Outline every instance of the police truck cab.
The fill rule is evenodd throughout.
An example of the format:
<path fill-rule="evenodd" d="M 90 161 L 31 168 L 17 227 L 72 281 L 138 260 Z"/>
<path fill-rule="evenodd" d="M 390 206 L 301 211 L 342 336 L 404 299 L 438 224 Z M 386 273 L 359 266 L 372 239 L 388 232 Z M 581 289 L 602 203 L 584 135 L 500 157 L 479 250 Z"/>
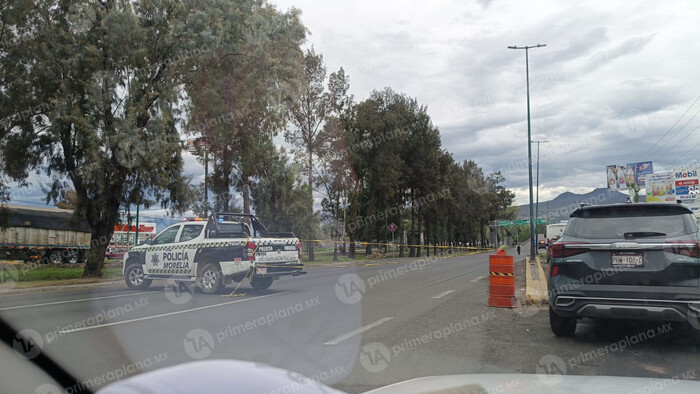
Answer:
<path fill-rule="evenodd" d="M 141 290 L 149 287 L 154 279 L 163 279 L 196 282 L 203 293 L 212 294 L 220 292 L 227 284 L 240 281 L 247 278 L 254 289 L 268 289 L 274 280 L 284 276 L 295 276 L 305 274 L 301 260 L 301 242 L 291 233 L 268 232 L 265 226 L 252 214 L 228 213 L 216 213 L 207 218 L 183 219 L 183 222 L 167 227 L 148 243 L 134 247 L 123 256 L 123 273 L 128 288 Z"/>

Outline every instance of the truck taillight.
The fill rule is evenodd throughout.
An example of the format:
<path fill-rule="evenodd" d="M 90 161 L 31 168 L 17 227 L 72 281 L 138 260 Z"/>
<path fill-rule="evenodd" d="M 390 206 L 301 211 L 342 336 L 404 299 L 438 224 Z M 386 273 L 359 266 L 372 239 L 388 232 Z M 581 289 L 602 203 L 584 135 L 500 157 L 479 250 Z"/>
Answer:
<path fill-rule="evenodd" d="M 550 251 L 552 258 L 564 258 L 588 252 L 591 250 L 585 247 L 577 246 L 587 244 L 586 242 L 555 242 L 551 247 Z M 570 247 L 574 245 L 578 245 L 575 247 Z"/>
<path fill-rule="evenodd" d="M 255 257 L 256 247 L 255 243 L 251 241 L 246 244 L 245 253 L 245 259 L 248 260 L 255 260 Z"/>
<path fill-rule="evenodd" d="M 299 241 L 297 247 L 298 245 L 298 258 L 301 259 L 302 257 L 302 243 L 303 242 Z"/>
<path fill-rule="evenodd" d="M 663 250 L 670 253 L 696 258 L 700 257 L 700 243 L 693 241 L 666 241 Z"/>

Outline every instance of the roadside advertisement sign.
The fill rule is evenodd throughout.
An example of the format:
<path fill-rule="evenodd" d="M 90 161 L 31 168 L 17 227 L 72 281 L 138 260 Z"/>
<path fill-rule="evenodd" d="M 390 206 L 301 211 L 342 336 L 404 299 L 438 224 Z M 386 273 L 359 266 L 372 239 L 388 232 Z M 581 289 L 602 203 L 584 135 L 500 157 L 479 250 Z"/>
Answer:
<path fill-rule="evenodd" d="M 653 202 L 660 202 L 675 203 L 676 201 L 674 182 L 674 173 L 670 172 L 663 172 L 661 173 L 647 174 L 645 178 L 646 190 L 646 202 L 650 203 Z"/>
<path fill-rule="evenodd" d="M 653 173 L 653 165 L 651 161 L 641 162 L 631 163 L 611 165 L 606 166 L 606 182 L 608 189 L 615 190 L 622 190 L 630 188 L 634 182 L 640 187 L 645 187 L 645 175 Z"/>
<path fill-rule="evenodd" d="M 114 225 L 114 232 L 112 237 L 111 244 L 116 245 L 131 245 L 135 243 L 136 229 L 136 225 L 120 224 Z M 142 241 L 156 234 L 157 223 L 144 222 L 139 224 L 139 240 Z"/>
<path fill-rule="evenodd" d="M 676 198 L 683 201 L 685 203 L 691 205 L 695 203 L 699 193 L 700 193 L 700 179 L 697 174 L 700 174 L 700 168 L 690 168 L 673 172 L 674 178 L 674 183 Z"/>
<path fill-rule="evenodd" d="M 636 182 L 639 187 L 645 187 L 645 177 L 649 174 L 653 174 L 653 165 L 651 161 L 640 162 L 636 163 Z"/>

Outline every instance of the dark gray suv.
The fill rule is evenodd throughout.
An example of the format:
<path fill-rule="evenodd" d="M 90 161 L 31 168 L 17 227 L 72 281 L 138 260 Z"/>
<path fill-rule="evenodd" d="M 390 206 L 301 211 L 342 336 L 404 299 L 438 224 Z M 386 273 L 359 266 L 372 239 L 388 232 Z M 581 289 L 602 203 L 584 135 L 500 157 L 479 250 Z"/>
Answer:
<path fill-rule="evenodd" d="M 551 330 L 558 336 L 572 336 L 575 332 L 577 319 L 584 317 L 607 319 L 634 319 L 668 321 L 688 321 L 697 326 L 700 315 L 700 235 L 697 221 L 690 209 L 680 204 L 647 203 L 643 204 L 619 204 L 581 207 L 575 210 L 562 236 L 551 248 L 551 263 L 548 280 Z"/>

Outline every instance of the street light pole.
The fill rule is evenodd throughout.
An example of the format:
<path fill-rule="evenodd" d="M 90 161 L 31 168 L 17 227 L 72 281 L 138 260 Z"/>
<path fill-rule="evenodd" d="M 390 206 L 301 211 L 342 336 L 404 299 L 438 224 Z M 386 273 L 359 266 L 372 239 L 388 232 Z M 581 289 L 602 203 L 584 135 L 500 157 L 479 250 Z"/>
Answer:
<path fill-rule="evenodd" d="M 545 143 L 550 142 L 547 140 L 539 140 L 530 142 L 537 142 L 537 152 L 536 175 L 536 196 L 535 213 L 535 217 L 539 220 L 539 212 L 538 214 L 539 206 L 539 173 L 540 151 L 540 143 Z M 539 241 L 538 237 L 540 233 L 536 232 L 536 240 L 535 238 L 536 245 Z"/>
<path fill-rule="evenodd" d="M 526 54 L 526 75 L 527 97 L 527 104 L 528 142 L 528 160 L 529 182 L 529 200 L 530 222 L 530 239 L 531 243 L 530 254 L 530 259 L 534 261 L 536 252 L 535 233 L 536 229 L 535 225 L 533 207 L 533 184 L 532 163 L 531 134 L 530 104 L 529 87 L 529 49 L 534 48 L 545 47 L 547 44 L 538 44 L 534 46 L 524 46 L 520 47 L 516 46 L 509 46 L 508 49 L 524 49 Z"/>

